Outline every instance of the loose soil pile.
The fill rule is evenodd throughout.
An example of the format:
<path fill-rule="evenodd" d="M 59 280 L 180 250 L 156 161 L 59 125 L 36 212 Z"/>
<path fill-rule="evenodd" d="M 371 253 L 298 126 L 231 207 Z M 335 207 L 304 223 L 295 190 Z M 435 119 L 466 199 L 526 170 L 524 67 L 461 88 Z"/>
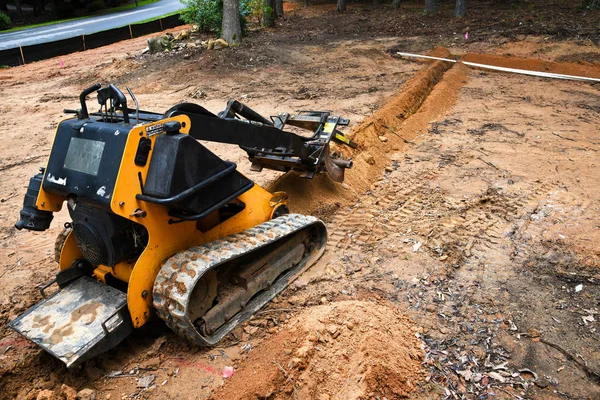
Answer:
<path fill-rule="evenodd" d="M 351 399 L 380 397 L 395 398 L 406 398 L 422 380 L 421 362 L 423 355 L 419 341 L 415 336 L 416 329 L 409 320 L 392 307 L 381 302 L 365 301 L 341 301 L 335 303 L 307 308 L 253 351 L 227 385 L 213 395 L 213 399 L 273 399 L 296 398 L 332 399 L 337 398 Z"/>

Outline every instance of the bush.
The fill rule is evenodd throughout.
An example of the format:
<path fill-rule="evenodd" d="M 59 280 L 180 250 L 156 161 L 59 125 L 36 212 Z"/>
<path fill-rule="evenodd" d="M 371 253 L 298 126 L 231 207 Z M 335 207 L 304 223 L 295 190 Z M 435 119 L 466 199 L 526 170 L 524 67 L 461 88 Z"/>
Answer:
<path fill-rule="evenodd" d="M 87 5 L 86 9 L 90 12 L 95 12 L 106 8 L 106 6 L 104 2 L 104 0 L 95 0 L 93 1 Z"/>
<path fill-rule="evenodd" d="M 10 29 L 12 26 L 11 20 L 9 16 L 4 13 L 0 11 L 0 31 Z"/>
<path fill-rule="evenodd" d="M 595 10 L 600 10 L 600 0 L 584 0 L 582 6 L 584 9 Z"/>
<path fill-rule="evenodd" d="M 257 25 L 261 25 L 266 15 L 270 15 L 273 11 L 271 7 L 268 6 L 265 0 L 247 0 L 246 3 L 245 11 L 247 15 L 256 18 Z M 242 11 L 240 4 L 240 12 Z"/>
<path fill-rule="evenodd" d="M 180 14 L 180 19 L 189 24 L 196 24 L 201 32 L 208 33 L 214 32 L 220 37 L 223 12 L 223 4 L 222 0 L 181 0 L 186 7 Z M 240 0 L 240 20 L 243 32 L 246 30 L 246 19 L 251 13 L 249 5 L 249 0 Z"/>

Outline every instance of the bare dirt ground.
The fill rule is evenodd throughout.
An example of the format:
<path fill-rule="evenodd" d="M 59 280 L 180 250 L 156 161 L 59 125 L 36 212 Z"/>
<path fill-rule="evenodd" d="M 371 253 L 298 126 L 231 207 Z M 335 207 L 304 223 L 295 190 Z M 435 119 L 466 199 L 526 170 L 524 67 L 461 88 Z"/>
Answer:
<path fill-rule="evenodd" d="M 224 399 L 571 398 L 600 398 L 600 351 L 597 319 L 600 296 L 600 184 L 597 172 L 600 146 L 600 93 L 596 84 L 535 78 L 394 58 L 395 51 L 430 52 L 437 44 L 436 55 L 454 54 L 475 61 L 600 78 L 599 14 L 559 6 L 519 9 L 509 2 L 492 13 L 485 3 L 474 4 L 470 19 L 455 21 L 443 2 L 441 17 L 434 21 L 420 16 L 420 3 L 406 3 L 397 13 L 386 6 L 351 5 L 343 18 L 330 5 L 296 8 L 276 29 L 252 32 L 242 48 L 211 51 L 188 48 L 168 55 L 140 55 L 147 38 L 0 71 L 0 121 L 4 134 L 0 157 L 0 398 L 70 398 L 69 389 L 93 388 L 97 399 L 122 398 Z M 238 163 L 238 168 L 263 186 L 290 192 L 292 210 L 320 216 L 328 225 L 330 238 L 325 256 L 264 310 L 213 349 L 201 349 L 174 335 L 158 321 L 148 324 L 110 352 L 70 371 L 4 326 L 40 299 L 36 287 L 53 278 L 53 242 L 68 215 L 56 214 L 52 229 L 43 233 L 18 232 L 14 228 L 27 180 L 44 164 L 63 108 L 75 108 L 79 91 L 96 81 L 132 87 L 144 109 L 161 111 L 180 101 L 197 101 L 213 111 L 223 109 L 227 98 L 238 98 L 264 114 L 305 109 L 326 109 L 353 120 L 348 132 L 360 145 L 344 185 L 333 183 L 324 175 L 307 182 L 296 176 L 251 172 L 242 151 L 222 145 L 209 145 L 218 155 Z"/>

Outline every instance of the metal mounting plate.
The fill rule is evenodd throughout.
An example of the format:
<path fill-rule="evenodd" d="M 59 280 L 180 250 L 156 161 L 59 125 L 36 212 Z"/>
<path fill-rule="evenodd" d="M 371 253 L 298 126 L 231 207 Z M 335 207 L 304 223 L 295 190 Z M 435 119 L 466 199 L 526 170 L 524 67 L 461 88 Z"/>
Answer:
<path fill-rule="evenodd" d="M 115 346 L 133 331 L 128 311 L 126 294 L 89 277 L 83 277 L 73 282 L 35 305 L 26 312 L 7 325 L 62 361 L 69 367 L 95 356 Z"/>

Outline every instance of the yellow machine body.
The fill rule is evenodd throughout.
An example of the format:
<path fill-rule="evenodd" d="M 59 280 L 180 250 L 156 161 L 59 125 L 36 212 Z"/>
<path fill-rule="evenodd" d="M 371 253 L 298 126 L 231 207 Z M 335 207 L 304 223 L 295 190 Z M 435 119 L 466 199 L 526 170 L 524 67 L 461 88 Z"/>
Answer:
<path fill-rule="evenodd" d="M 127 305 L 135 328 L 140 327 L 148 321 L 152 308 L 152 290 L 155 279 L 161 267 L 168 258 L 182 250 L 249 229 L 273 218 L 275 209 L 287 203 L 287 196 L 280 192 L 272 194 L 255 184 L 252 188 L 239 196 L 238 200 L 246 204 L 244 209 L 228 219 L 215 225 L 212 221 L 215 216 L 211 214 L 198 221 L 186 221 L 171 223 L 167 207 L 137 199 L 136 195 L 141 194 L 140 175 L 143 184 L 147 176 L 149 163 L 144 166 L 139 166 L 134 163 L 139 138 L 148 132 L 152 132 L 154 126 L 175 120 L 181 123 L 181 133 L 188 134 L 192 124 L 187 116 L 182 115 L 147 124 L 136 126 L 129 134 L 111 202 L 111 212 L 145 226 L 148 233 L 148 244 L 135 262 L 122 262 L 112 267 L 101 265 L 97 266 L 94 272 L 96 279 L 105 283 L 107 273 L 128 284 L 127 295 Z M 75 260 L 82 257 L 72 231 L 65 240 L 61 250 L 59 266 L 60 270 L 68 269 Z M 39 210 L 58 212 L 66 198 L 48 193 L 41 188 L 38 197 L 36 205 Z M 160 134 L 149 136 L 153 150 L 155 140 Z M 212 226 L 212 228 L 202 231 L 197 226 Z M 152 149 L 148 157 L 152 157 Z"/>

